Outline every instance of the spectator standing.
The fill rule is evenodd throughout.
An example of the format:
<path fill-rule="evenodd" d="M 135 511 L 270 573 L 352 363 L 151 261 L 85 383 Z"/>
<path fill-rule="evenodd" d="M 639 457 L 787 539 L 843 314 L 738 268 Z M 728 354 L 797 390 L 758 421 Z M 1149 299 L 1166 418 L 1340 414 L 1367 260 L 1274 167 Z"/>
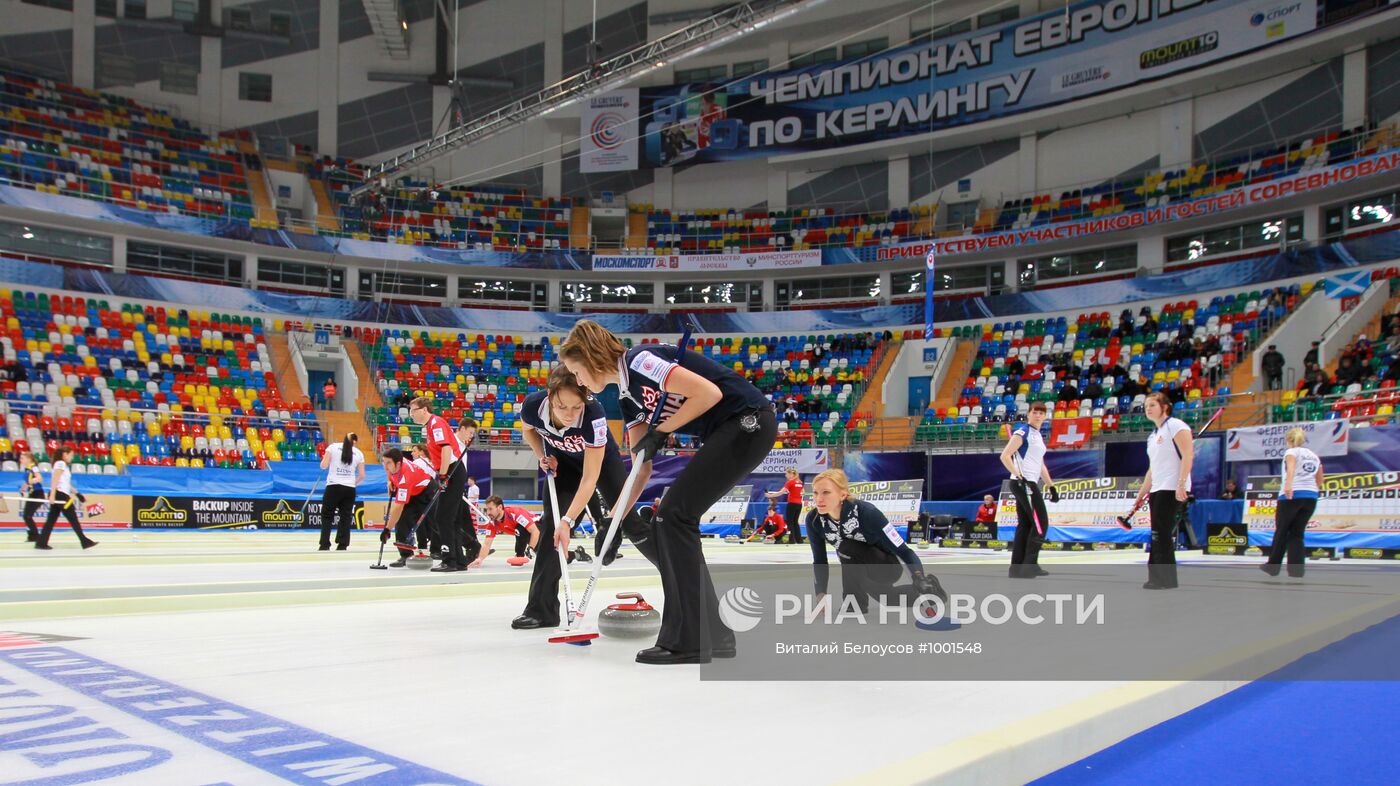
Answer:
<path fill-rule="evenodd" d="M 1279 390 L 1282 386 L 1282 376 L 1285 363 L 1284 357 L 1277 349 L 1276 344 L 1270 344 L 1261 360 L 1261 367 L 1264 372 L 1266 380 L 1266 389 L 1271 390 Z"/>

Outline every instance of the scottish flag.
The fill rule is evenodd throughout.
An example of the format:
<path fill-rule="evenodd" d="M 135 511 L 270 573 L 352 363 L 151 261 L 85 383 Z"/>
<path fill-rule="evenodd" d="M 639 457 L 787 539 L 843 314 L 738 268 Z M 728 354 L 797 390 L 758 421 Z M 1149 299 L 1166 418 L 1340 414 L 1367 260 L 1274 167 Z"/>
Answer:
<path fill-rule="evenodd" d="M 1324 280 L 1324 290 L 1327 296 L 1338 299 L 1363 295 L 1371 283 L 1371 270 L 1360 270 L 1341 273 Z"/>

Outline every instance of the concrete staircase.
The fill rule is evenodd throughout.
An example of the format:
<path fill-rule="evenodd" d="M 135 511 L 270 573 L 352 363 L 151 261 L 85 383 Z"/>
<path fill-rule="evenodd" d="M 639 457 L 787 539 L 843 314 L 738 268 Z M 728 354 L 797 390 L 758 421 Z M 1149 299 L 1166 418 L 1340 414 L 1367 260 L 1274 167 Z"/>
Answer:
<path fill-rule="evenodd" d="M 647 244 L 647 215 L 643 213 L 629 213 L 628 218 L 626 235 L 624 239 L 624 248 L 645 248 Z"/>
<path fill-rule="evenodd" d="M 1271 405 L 1279 402 L 1281 391 L 1261 391 L 1252 396 L 1239 396 L 1231 400 L 1212 429 L 1222 430 L 1262 424 L 1267 416 L 1261 416 L 1266 410 L 1261 408 L 1265 405 Z M 1231 370 L 1226 384 L 1232 391 L 1239 393 L 1250 391 L 1255 382 L 1256 377 L 1253 371 L 1251 358 L 1247 356 L 1242 362 Z"/>
<path fill-rule="evenodd" d="M 274 370 L 283 398 L 290 402 L 302 402 L 308 399 L 306 392 L 295 373 L 288 340 L 285 333 L 268 333 L 266 342 L 271 355 Z"/>
<path fill-rule="evenodd" d="M 570 238 L 569 247 L 576 250 L 588 250 L 592 246 L 590 213 L 589 208 L 584 206 L 574 206 L 571 211 L 570 228 Z"/>
<path fill-rule="evenodd" d="M 866 449 L 893 449 L 907 448 L 912 440 L 915 424 L 911 418 L 880 418 L 883 409 L 882 390 L 892 368 L 903 347 L 902 343 L 897 339 L 887 345 L 885 351 L 856 408 L 854 412 L 871 413 L 874 417 L 873 426 L 862 441 L 862 447 Z"/>
<path fill-rule="evenodd" d="M 341 225 L 324 181 L 319 178 L 307 176 L 308 181 L 317 209 L 316 225 L 318 229 L 336 232 L 341 231 Z"/>
<path fill-rule="evenodd" d="M 266 228 L 277 228 L 279 222 L 275 206 L 271 198 L 267 175 L 263 170 L 254 171 L 250 169 L 247 172 L 247 181 L 254 210 L 254 225 Z M 264 167 L 269 163 L 261 157 L 255 145 L 248 140 L 239 144 L 240 152 L 250 155 L 260 156 Z"/>
<path fill-rule="evenodd" d="M 956 404 L 966 379 L 975 360 L 981 337 L 955 339 L 954 354 L 946 374 L 938 390 L 934 392 L 932 406 L 940 410 Z"/>
<path fill-rule="evenodd" d="M 359 414 L 362 418 L 364 413 L 371 408 L 384 406 L 384 402 L 358 342 L 345 340 L 341 345 L 350 361 L 358 379 L 357 400 L 359 407 Z"/>
<path fill-rule="evenodd" d="M 321 412 L 320 417 L 324 422 L 327 442 L 340 442 L 347 433 L 356 433 L 360 436 L 356 444 L 365 456 L 366 464 L 377 464 L 378 460 L 373 438 L 361 412 Z"/>

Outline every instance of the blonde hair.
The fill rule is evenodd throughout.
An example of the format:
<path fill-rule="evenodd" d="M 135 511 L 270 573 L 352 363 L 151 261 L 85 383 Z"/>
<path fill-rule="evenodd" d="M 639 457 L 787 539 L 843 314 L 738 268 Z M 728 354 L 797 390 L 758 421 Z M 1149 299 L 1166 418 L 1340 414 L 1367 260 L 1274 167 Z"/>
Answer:
<path fill-rule="evenodd" d="M 611 372 L 625 352 L 624 346 L 614 334 L 594 321 L 585 319 L 576 323 L 565 340 L 560 346 L 558 351 L 561 358 L 581 363 L 591 372 L 603 374 Z"/>
<path fill-rule="evenodd" d="M 817 483 L 825 480 L 833 484 L 840 493 L 847 496 L 851 496 L 849 492 L 849 481 L 845 471 L 838 469 L 828 469 L 816 475 L 811 484 L 814 489 Z"/>
<path fill-rule="evenodd" d="M 1306 433 L 1301 427 L 1295 427 L 1286 432 L 1285 439 L 1287 445 L 1294 448 L 1299 447 L 1303 447 L 1306 443 Z"/>
<path fill-rule="evenodd" d="M 793 476 L 797 476 L 800 474 L 796 466 L 790 466 L 785 470 L 785 474 Z"/>

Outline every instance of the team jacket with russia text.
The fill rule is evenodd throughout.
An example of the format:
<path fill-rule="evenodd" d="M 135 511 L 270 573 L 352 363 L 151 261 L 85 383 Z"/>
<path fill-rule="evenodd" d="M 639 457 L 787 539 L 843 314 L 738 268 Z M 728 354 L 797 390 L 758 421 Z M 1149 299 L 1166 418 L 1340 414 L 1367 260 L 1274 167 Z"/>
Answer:
<path fill-rule="evenodd" d="M 520 412 L 521 421 L 535 430 L 547 446 L 547 453 L 577 468 L 582 466 L 584 451 L 589 448 L 607 447 L 606 455 L 617 454 L 617 448 L 608 427 L 606 415 L 601 404 L 592 397 L 588 399 L 578 420 L 562 428 L 554 428 L 550 418 L 548 395 L 547 391 L 541 390 L 528 395 L 521 405 Z"/>
<path fill-rule="evenodd" d="M 619 361 L 620 405 L 627 428 L 648 421 L 663 392 L 667 379 L 676 368 L 678 346 L 667 344 L 644 344 L 629 349 Z M 722 394 L 721 400 L 702 415 L 675 431 L 703 438 L 733 415 L 747 411 L 771 408 L 771 404 L 757 388 L 732 370 L 699 353 L 686 351 L 681 365 L 686 369 L 714 383 Z M 665 421 L 685 403 L 685 397 L 672 393 L 667 399 L 661 422 Z"/>

